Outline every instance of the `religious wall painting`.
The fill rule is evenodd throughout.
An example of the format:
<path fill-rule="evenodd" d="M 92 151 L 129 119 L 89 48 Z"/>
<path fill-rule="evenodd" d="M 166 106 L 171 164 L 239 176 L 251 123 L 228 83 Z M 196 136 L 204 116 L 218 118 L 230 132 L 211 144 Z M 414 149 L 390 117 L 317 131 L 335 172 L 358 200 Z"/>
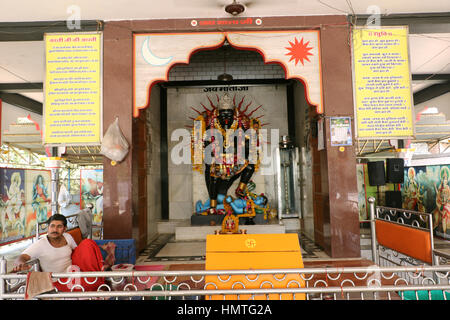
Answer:
<path fill-rule="evenodd" d="M 52 215 L 51 208 L 51 173 L 47 170 L 25 170 L 26 186 L 26 197 L 27 225 L 26 236 L 30 236 L 35 233 L 36 222 L 39 223 L 44 222 Z"/>
<path fill-rule="evenodd" d="M 398 185 L 392 183 L 388 183 L 383 186 L 370 186 L 368 175 L 367 164 L 357 164 L 357 170 L 358 198 L 358 206 L 360 214 L 360 220 L 364 220 L 368 217 L 368 198 L 373 196 L 376 200 L 376 205 L 385 205 L 385 192 L 400 189 L 402 196 L 402 208 L 405 209 L 432 214 L 435 234 L 444 238 L 450 239 L 450 186 L 449 182 L 450 172 L 450 165 L 422 166 L 404 167 L 404 182 Z"/>
<path fill-rule="evenodd" d="M 0 243 L 7 243 L 29 237 L 35 235 L 36 219 L 41 222 L 47 220 L 51 213 L 51 197 L 49 189 L 50 175 L 50 171 L 46 170 L 39 170 L 15 168 L 0 168 Z"/>
<path fill-rule="evenodd" d="M 434 196 L 435 208 L 431 212 L 433 216 L 436 234 L 445 238 L 450 239 L 450 187 L 449 183 L 450 173 L 450 168 L 449 164 L 444 166 L 434 167 L 432 173 L 432 179 L 433 187 L 435 191 L 435 198 Z"/>
<path fill-rule="evenodd" d="M 402 186 L 402 208 L 409 210 L 417 211 L 422 212 L 426 212 L 426 206 L 431 207 L 426 202 L 425 194 L 430 194 L 430 190 L 427 189 L 429 185 L 428 178 L 426 174 L 427 170 L 425 166 L 420 167 L 411 167 L 407 168 L 404 172 L 404 182 Z"/>
<path fill-rule="evenodd" d="M 80 171 L 80 209 L 83 209 L 89 206 L 92 206 L 93 222 L 95 224 L 101 224 L 102 220 L 103 212 L 103 169 L 87 169 Z"/>
<path fill-rule="evenodd" d="M 25 211 L 25 178 L 23 169 L 16 169 L 2 168 L 0 171 L 0 195 L 1 193 L 0 206 L 1 242 L 14 240 L 23 237 L 25 233 L 26 214 Z"/>
<path fill-rule="evenodd" d="M 401 186 L 402 198 L 402 208 L 421 212 L 432 213 L 434 231 L 436 235 L 450 240 L 450 184 L 449 186 L 450 169 L 450 165 L 435 165 L 433 166 L 423 166 L 405 167 L 404 172 L 404 182 Z"/>

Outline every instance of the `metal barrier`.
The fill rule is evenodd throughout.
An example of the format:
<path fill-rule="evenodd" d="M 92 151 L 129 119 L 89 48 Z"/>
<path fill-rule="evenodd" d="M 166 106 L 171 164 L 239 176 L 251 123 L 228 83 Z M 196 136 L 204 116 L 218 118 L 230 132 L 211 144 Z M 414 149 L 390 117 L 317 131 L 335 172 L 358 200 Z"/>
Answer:
<path fill-rule="evenodd" d="M 433 265 L 446 264 L 450 262 L 449 255 L 434 248 L 433 225 L 432 215 L 429 213 L 425 213 L 403 209 L 380 206 L 375 206 L 375 199 L 371 196 L 368 200 L 369 204 L 369 210 L 371 229 L 371 234 L 372 256 L 373 260 L 377 265 L 384 266 L 419 266 L 427 263 L 401 253 L 392 248 L 383 247 L 377 243 L 375 222 L 377 219 L 386 221 L 397 224 L 403 225 L 413 229 L 423 230 L 429 233 L 429 239 L 433 256 Z"/>
<path fill-rule="evenodd" d="M 76 284 L 80 278 L 104 278 L 106 283 L 100 286 L 97 291 L 89 292 L 52 292 L 38 295 L 34 299 L 172 299 L 208 299 L 219 294 L 225 300 L 231 294 L 239 299 L 252 300 L 281 299 L 281 295 L 289 294 L 293 295 L 306 294 L 306 300 L 393 300 L 408 299 L 425 295 L 431 299 L 438 292 L 440 298 L 444 300 L 450 299 L 450 266 L 392 267 L 379 267 L 374 265 L 367 267 L 334 268 L 273 269 L 269 270 L 224 270 L 212 271 L 208 270 L 188 271 L 126 271 L 53 273 L 51 278 L 63 284 L 62 278 L 68 278 L 64 283 L 71 281 Z M 6 274 L 6 260 L 0 259 L 0 299 L 24 299 L 27 274 Z M 260 276 L 272 275 L 273 281 L 267 281 L 258 288 L 246 288 L 242 282 L 233 283 L 231 287 L 236 289 L 223 290 L 212 288 L 213 283 L 205 283 L 205 276 L 217 276 L 219 281 L 226 283 L 238 275 L 245 276 L 249 282 L 255 281 Z M 305 287 L 301 287 L 298 283 L 289 284 L 287 288 L 276 288 L 276 281 L 282 281 L 287 274 L 298 274 L 305 282 Z M 406 272 L 410 277 L 423 279 L 421 284 L 412 284 L 399 275 Z M 142 285 L 154 283 L 143 290 Z M 80 285 L 73 287 L 84 290 Z M 12 287 L 17 288 L 13 293 Z M 425 276 L 432 273 L 431 277 Z"/>
<path fill-rule="evenodd" d="M 432 265 L 444 265 L 448 264 L 450 260 L 450 256 L 444 252 L 434 249 L 433 226 L 432 214 L 396 208 L 379 206 L 375 206 L 375 198 L 369 197 L 369 210 L 371 229 L 372 258 L 375 263 L 382 267 L 409 266 L 419 268 L 430 265 L 430 264 L 400 252 L 396 250 L 395 246 L 391 248 L 385 247 L 377 243 L 377 231 L 375 225 L 375 220 L 380 220 L 408 227 L 412 229 L 426 231 L 429 235 L 429 241 L 431 248 L 432 260 Z M 412 276 L 406 272 L 401 272 L 397 275 L 404 279 L 406 283 L 413 285 L 422 283 L 431 279 L 438 284 L 442 278 L 438 272 L 432 273 L 424 271 L 420 276 Z"/>

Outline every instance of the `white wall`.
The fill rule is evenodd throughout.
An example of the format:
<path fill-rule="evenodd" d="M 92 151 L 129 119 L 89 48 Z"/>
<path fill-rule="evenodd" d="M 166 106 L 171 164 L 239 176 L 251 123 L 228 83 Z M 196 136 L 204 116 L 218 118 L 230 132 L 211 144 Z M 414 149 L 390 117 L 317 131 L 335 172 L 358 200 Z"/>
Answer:
<path fill-rule="evenodd" d="M 160 90 L 158 86 L 152 87 L 150 106 L 145 110 L 148 122 L 147 151 L 148 166 L 147 173 L 147 240 L 151 241 L 153 237 L 157 235 L 157 221 L 161 219 L 161 185 L 160 162 L 160 141 L 161 137 L 160 132 Z"/>
<path fill-rule="evenodd" d="M 441 113 L 445 114 L 447 120 L 450 120 L 450 92 L 432 99 L 422 103 L 415 105 L 415 113 L 416 115 L 426 107 L 436 107 Z"/>
<path fill-rule="evenodd" d="M 1 124 L 1 131 L 8 130 L 9 128 L 9 124 L 17 123 L 17 118 L 22 117 L 26 117 L 31 114 L 31 118 L 38 123 L 42 131 L 42 116 L 40 115 L 9 104 L 2 101 Z"/>

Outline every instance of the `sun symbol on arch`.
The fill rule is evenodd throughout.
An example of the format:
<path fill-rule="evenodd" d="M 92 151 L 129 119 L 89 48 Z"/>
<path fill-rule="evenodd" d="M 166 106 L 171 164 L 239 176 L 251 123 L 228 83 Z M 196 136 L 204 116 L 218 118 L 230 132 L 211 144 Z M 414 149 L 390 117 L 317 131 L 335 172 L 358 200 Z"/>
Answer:
<path fill-rule="evenodd" d="M 310 62 L 310 61 L 307 56 L 312 56 L 313 54 L 309 52 L 309 51 L 313 49 L 313 47 L 308 47 L 309 41 L 305 43 L 304 44 L 303 39 L 302 37 L 300 42 L 295 38 L 294 37 L 294 42 L 289 41 L 289 42 L 291 46 L 285 48 L 289 50 L 289 52 L 285 54 L 287 55 L 291 55 L 289 62 L 293 60 L 295 60 L 295 64 L 296 66 L 299 61 L 304 65 L 304 60 Z"/>

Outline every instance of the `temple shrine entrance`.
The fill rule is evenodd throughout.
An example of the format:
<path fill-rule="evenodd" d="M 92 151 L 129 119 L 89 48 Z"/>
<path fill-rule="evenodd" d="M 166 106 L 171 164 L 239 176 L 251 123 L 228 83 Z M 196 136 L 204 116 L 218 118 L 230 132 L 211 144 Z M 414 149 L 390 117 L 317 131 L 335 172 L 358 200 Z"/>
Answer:
<path fill-rule="evenodd" d="M 286 67 L 275 59 L 270 63 L 265 62 L 260 50 L 243 50 L 225 41 L 221 46 L 195 52 L 189 58 L 187 63 L 171 65 L 166 81 L 147 81 L 150 102 L 147 108 L 134 107 L 138 119 L 146 119 L 146 145 L 148 198 L 147 203 L 149 234 L 158 233 L 157 225 L 164 221 L 188 221 L 191 226 L 216 226 L 219 230 L 226 213 L 227 196 L 234 213 L 239 216 L 239 224 L 244 228 L 250 225 L 273 225 L 279 228 L 281 224 L 285 230 L 301 231 L 314 240 L 311 135 L 311 119 L 321 107 L 312 105 L 308 100 L 308 91 L 317 93 L 322 90 L 305 82 L 304 78 L 287 79 Z M 260 140 L 255 140 L 259 146 L 257 163 L 250 174 L 245 173 L 246 165 L 228 167 L 238 175 L 233 179 L 227 179 L 227 189 L 221 188 L 213 200 L 204 163 L 195 162 L 191 139 L 194 133 L 194 121 L 202 118 L 206 123 L 214 121 L 213 112 L 218 115 L 223 106 L 223 98 L 230 98 L 230 109 L 234 110 L 235 128 L 230 124 L 229 129 L 236 129 L 237 124 L 244 120 L 258 123 Z M 304 48 L 304 56 L 289 55 L 294 66 L 305 66 L 313 60 L 311 56 L 318 55 L 318 50 L 314 51 L 309 41 L 293 36 L 290 53 L 296 48 Z M 144 40 L 142 54 L 146 63 L 163 64 L 163 58 L 156 62 L 154 50 L 147 50 L 150 41 Z M 240 188 L 247 191 L 246 197 L 236 195 Z M 313 75 L 306 74 L 305 79 L 316 79 Z M 224 75 L 231 76 L 231 79 L 223 80 Z M 165 62 L 173 60 L 172 54 Z M 240 171 L 248 175 L 244 179 Z M 311 72 L 311 68 L 306 68 L 306 73 Z M 315 84 L 320 84 L 319 76 Z M 139 77 L 135 73 L 135 82 Z"/>

